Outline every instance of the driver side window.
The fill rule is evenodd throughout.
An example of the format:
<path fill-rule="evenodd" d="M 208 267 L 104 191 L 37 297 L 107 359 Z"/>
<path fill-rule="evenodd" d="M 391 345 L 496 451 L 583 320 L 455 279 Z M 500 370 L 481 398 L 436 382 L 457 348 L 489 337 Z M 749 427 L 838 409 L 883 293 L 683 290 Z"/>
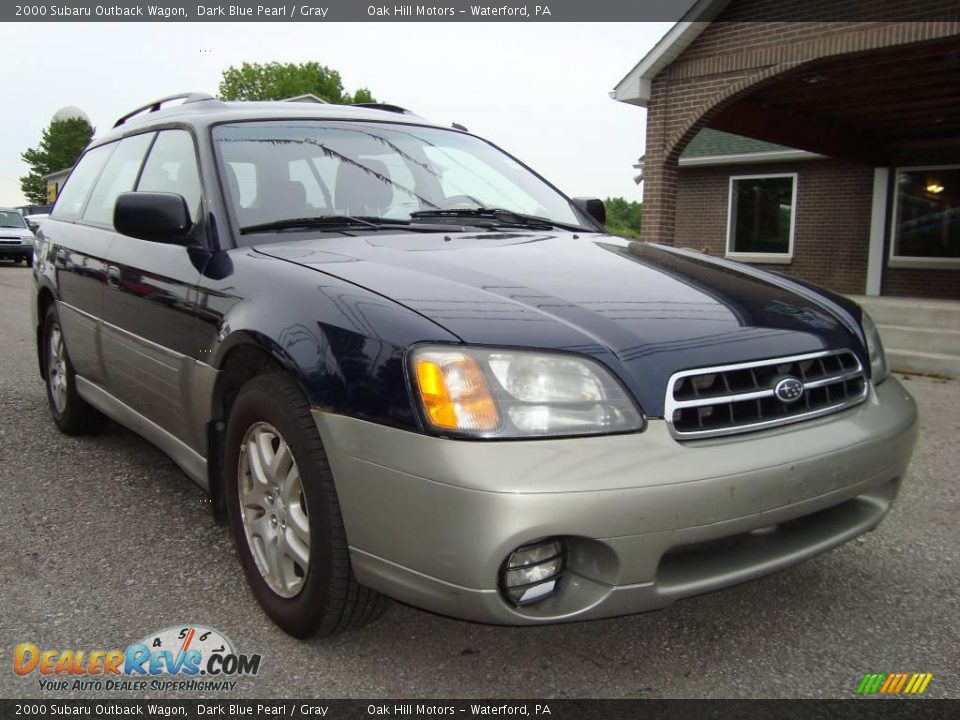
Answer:
<path fill-rule="evenodd" d="M 184 197 L 194 222 L 200 217 L 201 185 L 193 140 L 189 132 L 182 130 L 166 130 L 160 132 L 150 152 L 137 187 L 139 191 L 175 193 Z"/>
<path fill-rule="evenodd" d="M 132 190 L 143 161 L 144 156 L 154 137 L 152 132 L 125 138 L 119 142 L 94 187 L 82 216 L 83 221 L 106 227 L 112 227 L 114 210 L 117 198 L 122 193 Z"/>

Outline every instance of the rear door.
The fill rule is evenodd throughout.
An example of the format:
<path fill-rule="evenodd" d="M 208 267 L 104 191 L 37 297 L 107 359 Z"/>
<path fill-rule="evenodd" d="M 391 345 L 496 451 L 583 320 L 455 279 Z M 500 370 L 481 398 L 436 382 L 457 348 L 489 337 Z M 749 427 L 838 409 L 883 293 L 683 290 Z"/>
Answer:
<path fill-rule="evenodd" d="M 109 390 L 115 397 L 160 428 L 205 455 L 197 421 L 191 415 L 195 365 L 198 349 L 195 345 L 196 325 L 195 310 L 197 285 L 206 253 L 183 245 L 145 241 L 117 233 L 110 247 L 107 286 L 104 303 L 104 351 L 109 373 Z M 186 200 L 194 222 L 199 220 L 202 196 L 195 144 L 191 133 L 181 128 L 157 132 L 135 186 L 136 191 L 180 193 Z"/>
<path fill-rule="evenodd" d="M 103 382 L 104 371 L 100 349 L 100 328 L 103 306 L 103 290 L 106 279 L 106 253 L 112 238 L 112 231 L 84 224 L 82 217 L 89 196 L 98 178 L 114 152 L 118 142 L 93 148 L 85 153 L 74 168 L 58 198 L 49 219 L 42 226 L 42 240 L 47 260 L 52 267 L 56 285 L 60 323 L 71 362 L 79 375 L 97 383 Z"/>

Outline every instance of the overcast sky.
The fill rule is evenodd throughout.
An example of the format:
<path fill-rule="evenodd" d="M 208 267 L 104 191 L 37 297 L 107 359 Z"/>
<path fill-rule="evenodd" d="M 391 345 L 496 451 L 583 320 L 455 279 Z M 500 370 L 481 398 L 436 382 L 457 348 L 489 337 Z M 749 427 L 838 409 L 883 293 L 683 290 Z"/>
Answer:
<path fill-rule="evenodd" d="M 570 195 L 619 196 L 640 200 L 632 165 L 643 152 L 646 110 L 610 100 L 608 93 L 669 28 L 671 23 L 560 24 L 506 23 L 368 23 L 346 24 L 77 23 L 7 24 L 0 48 L 0 82 L 5 100 L 0 122 L 0 206 L 23 204 L 18 178 L 28 171 L 20 152 L 36 145 L 55 111 L 70 104 L 85 110 L 99 134 L 108 130 L 120 115 L 159 96 L 187 91 L 216 93 L 222 69 L 245 62 L 319 62 L 340 71 L 347 91 L 367 86 L 378 100 L 399 104 L 439 123 L 459 122 L 519 157 Z"/>

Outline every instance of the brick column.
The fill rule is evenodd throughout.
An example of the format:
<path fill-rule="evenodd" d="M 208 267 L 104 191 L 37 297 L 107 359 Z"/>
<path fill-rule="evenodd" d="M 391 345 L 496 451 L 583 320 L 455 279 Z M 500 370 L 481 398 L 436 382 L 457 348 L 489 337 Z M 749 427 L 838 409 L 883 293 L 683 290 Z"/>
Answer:
<path fill-rule="evenodd" d="M 667 142 L 668 116 L 670 109 L 668 84 L 658 78 L 654 83 L 652 95 L 648 107 L 646 130 L 646 146 L 644 162 L 643 215 L 640 238 L 644 241 L 673 245 L 675 241 L 678 172 L 677 157 L 668 157 Z"/>
<path fill-rule="evenodd" d="M 641 239 L 645 241 L 673 245 L 675 241 L 678 171 L 676 161 L 670 162 L 664 160 L 660 154 L 653 158 L 648 151 L 644 164 L 643 216 L 641 227 Z"/>

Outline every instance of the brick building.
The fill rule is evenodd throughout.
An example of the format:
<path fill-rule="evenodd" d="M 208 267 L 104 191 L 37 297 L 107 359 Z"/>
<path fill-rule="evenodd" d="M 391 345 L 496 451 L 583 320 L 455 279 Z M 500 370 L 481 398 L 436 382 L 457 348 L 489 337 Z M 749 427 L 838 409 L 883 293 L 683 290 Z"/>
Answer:
<path fill-rule="evenodd" d="M 875 0 L 814 1 L 794 10 L 778 0 L 700 0 L 616 86 L 614 99 L 647 107 L 646 154 L 642 161 L 644 184 L 643 239 L 706 251 L 800 277 L 845 293 L 960 299 L 960 10 L 954 0 L 917 0 L 909 5 Z"/>

